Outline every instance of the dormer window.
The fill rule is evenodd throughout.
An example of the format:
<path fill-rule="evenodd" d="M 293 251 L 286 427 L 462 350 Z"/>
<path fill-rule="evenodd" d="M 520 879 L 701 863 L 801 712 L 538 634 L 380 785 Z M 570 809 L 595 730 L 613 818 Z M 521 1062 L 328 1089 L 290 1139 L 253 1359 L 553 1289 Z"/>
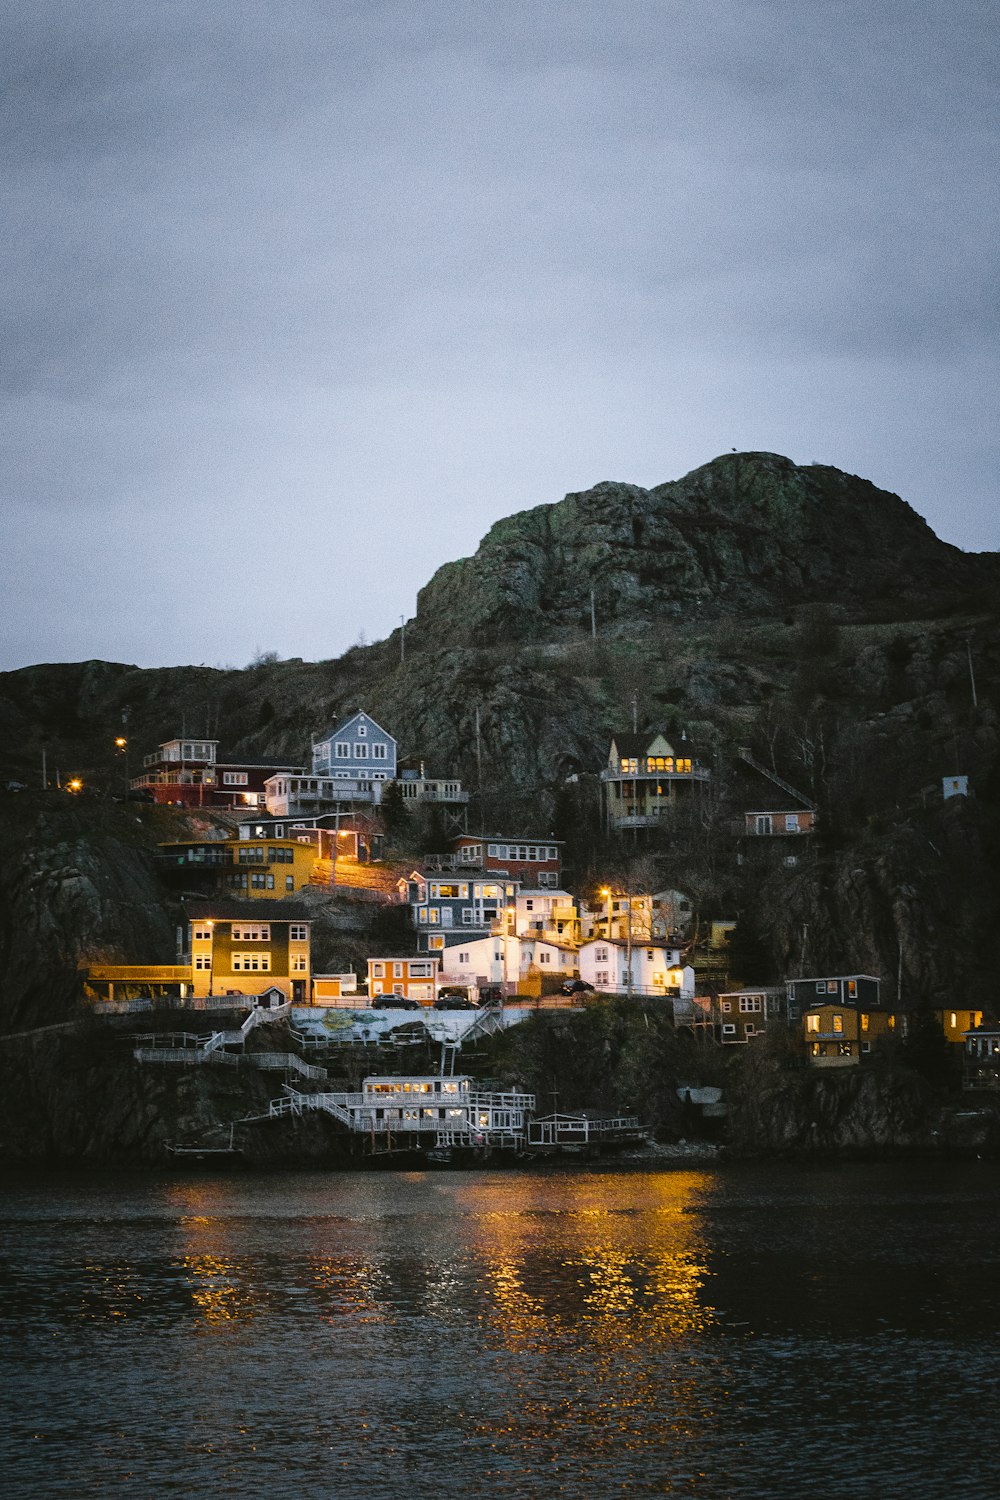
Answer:
<path fill-rule="evenodd" d="M 367 736 L 367 727 L 364 723 L 360 723 L 357 728 L 357 733 L 359 737 L 363 738 Z"/>

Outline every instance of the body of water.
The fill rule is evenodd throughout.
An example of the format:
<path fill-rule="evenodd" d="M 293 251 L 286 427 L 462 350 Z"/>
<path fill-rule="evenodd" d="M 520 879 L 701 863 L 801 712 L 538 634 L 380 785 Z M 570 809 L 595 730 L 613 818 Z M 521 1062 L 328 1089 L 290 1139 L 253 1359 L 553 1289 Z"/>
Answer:
<path fill-rule="evenodd" d="M 3 1183 L 0 1268 L 0 1446 L 6 1497 L 216 1496 L 422 1500 L 426 1497 L 641 1496 L 983 1500 L 1000 1492 L 990 1432 L 1000 1393 L 999 1181 L 994 1163 L 801 1167 L 278 1175 L 217 1178 L 63 1177 Z"/>

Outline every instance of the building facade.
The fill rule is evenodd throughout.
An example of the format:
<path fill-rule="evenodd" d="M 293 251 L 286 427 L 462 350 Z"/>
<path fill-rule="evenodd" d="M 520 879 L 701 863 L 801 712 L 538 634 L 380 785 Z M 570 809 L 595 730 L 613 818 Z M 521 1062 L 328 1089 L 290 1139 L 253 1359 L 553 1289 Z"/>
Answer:
<path fill-rule="evenodd" d="M 657 827 L 671 813 L 679 798 L 697 793 L 710 778 L 710 771 L 694 758 L 685 743 L 677 753 L 661 733 L 618 735 L 611 742 L 607 768 L 601 772 L 607 825 L 610 829 L 643 828 Z"/>
<path fill-rule="evenodd" d="M 311 926 L 308 908 L 292 902 L 263 903 L 216 900 L 188 904 L 188 941 L 194 998 L 235 994 L 258 995 L 277 988 L 293 1004 L 305 1004 L 311 992 L 310 951 Z"/>

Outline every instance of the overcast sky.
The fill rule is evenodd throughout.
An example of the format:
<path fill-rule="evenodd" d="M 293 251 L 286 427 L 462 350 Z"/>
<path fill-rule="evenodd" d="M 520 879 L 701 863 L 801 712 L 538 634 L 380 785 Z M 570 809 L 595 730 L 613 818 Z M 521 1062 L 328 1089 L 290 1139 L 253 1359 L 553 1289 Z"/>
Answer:
<path fill-rule="evenodd" d="M 4 341 L 0 345 L 3 667 L 95 657 L 140 663 L 244 664 L 259 650 L 321 659 L 389 633 L 438 564 L 470 553 L 495 519 L 610 478 L 654 486 L 735 447 L 830 463 L 901 493 L 944 539 L 970 549 L 997 548 L 997 3 L 988 0 L 616 0 L 399 0 L 1 0 L 0 89 Z"/>

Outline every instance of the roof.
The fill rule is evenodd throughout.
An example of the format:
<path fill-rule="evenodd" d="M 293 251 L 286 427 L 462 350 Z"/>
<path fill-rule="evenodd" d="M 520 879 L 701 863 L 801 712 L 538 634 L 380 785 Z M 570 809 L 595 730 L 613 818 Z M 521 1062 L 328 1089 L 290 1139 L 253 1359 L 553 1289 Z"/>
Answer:
<path fill-rule="evenodd" d="M 312 911 L 302 903 L 293 901 L 257 899 L 244 901 L 223 899 L 217 900 L 202 899 L 189 902 L 185 908 L 189 917 L 195 920 L 218 920 L 253 919 L 257 921 L 310 921 L 313 916 Z"/>
<path fill-rule="evenodd" d="M 469 841 L 478 842 L 482 841 L 540 845 L 541 844 L 553 844 L 561 847 L 565 842 L 550 835 L 532 835 L 486 832 L 479 833 L 463 833 L 455 836 L 453 842 Z"/>
<path fill-rule="evenodd" d="M 786 984 L 814 983 L 847 980 L 866 980 L 877 983 L 881 982 L 880 976 L 858 973 L 836 975 L 832 974 L 809 976 L 786 980 Z"/>
<path fill-rule="evenodd" d="M 273 759 L 261 760 L 242 758 L 234 761 L 216 761 L 215 764 L 218 769 L 268 769 L 292 772 L 301 769 L 297 764 L 274 761 Z"/>
<path fill-rule="evenodd" d="M 316 743 L 322 743 L 347 729 L 351 725 L 362 718 L 395 743 L 395 738 L 365 711 L 359 710 L 354 713 L 340 720 L 325 734 L 317 737 Z"/>
<path fill-rule="evenodd" d="M 629 733 L 612 735 L 612 742 L 617 750 L 620 757 L 640 757 L 645 755 L 650 745 L 658 738 L 666 738 L 660 730 L 641 734 Z"/>

